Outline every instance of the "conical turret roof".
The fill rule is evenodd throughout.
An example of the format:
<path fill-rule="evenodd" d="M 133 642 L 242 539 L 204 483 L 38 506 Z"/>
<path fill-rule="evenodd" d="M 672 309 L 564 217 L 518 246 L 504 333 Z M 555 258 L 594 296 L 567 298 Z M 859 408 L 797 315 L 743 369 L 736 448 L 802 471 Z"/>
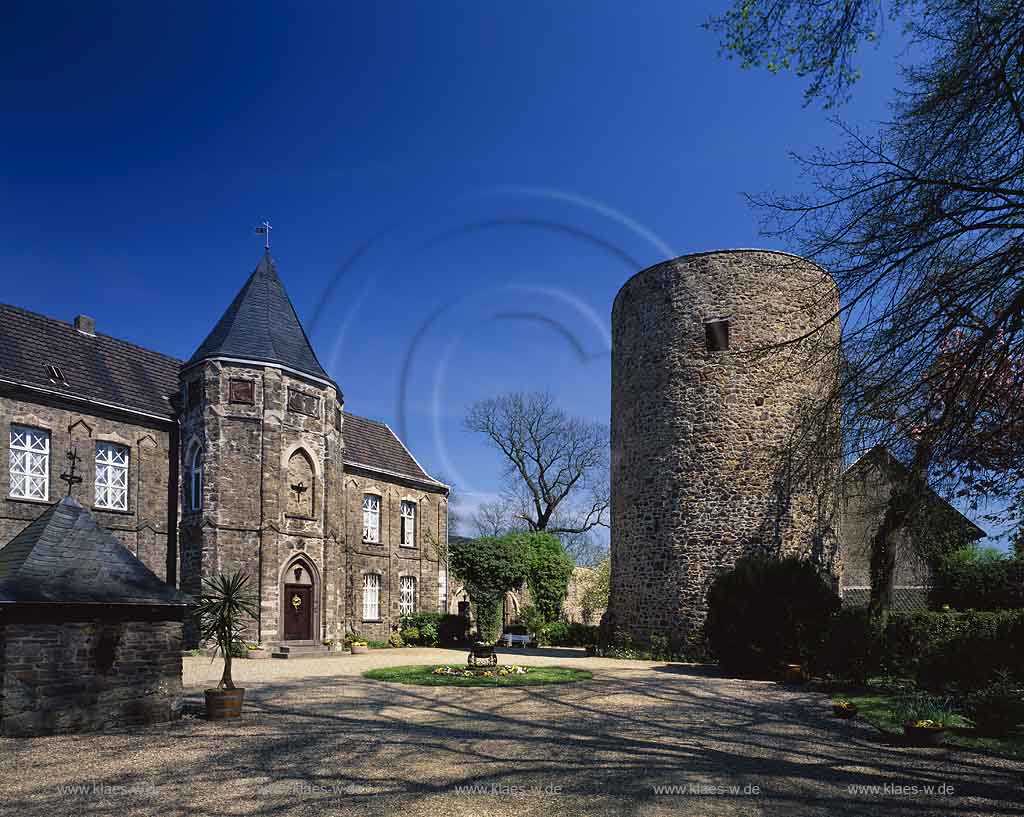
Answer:
<path fill-rule="evenodd" d="M 207 359 L 223 357 L 259 363 L 278 364 L 325 381 L 333 383 L 319 362 L 292 304 L 278 275 L 276 265 L 268 251 L 211 332 L 188 361 L 186 367 Z"/>

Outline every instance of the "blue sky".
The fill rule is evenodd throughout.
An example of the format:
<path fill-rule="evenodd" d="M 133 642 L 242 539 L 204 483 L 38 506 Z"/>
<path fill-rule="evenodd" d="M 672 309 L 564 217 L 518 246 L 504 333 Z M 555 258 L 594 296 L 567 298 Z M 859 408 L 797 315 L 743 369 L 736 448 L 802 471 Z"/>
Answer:
<path fill-rule="evenodd" d="M 182 358 L 191 355 L 256 264 L 263 246 L 253 226 L 269 217 L 278 267 L 322 361 L 344 390 L 349 411 L 391 422 L 430 471 L 456 482 L 468 509 L 498 489 L 500 460 L 460 427 L 471 401 L 512 390 L 551 389 L 571 413 L 607 422 L 609 407 L 609 314 L 614 293 L 631 274 L 670 255 L 725 247 L 780 246 L 763 240 L 742 191 L 795 190 L 800 183 L 788 153 L 834 143 L 838 136 L 820 108 L 804 108 L 799 80 L 743 70 L 718 56 L 716 39 L 700 25 L 725 2 L 326 3 L 5 5 L 0 52 L 4 106 L 0 251 L 5 301 L 68 320 L 79 311 L 95 316 L 99 330 Z M 895 37 L 862 60 L 865 77 L 843 117 L 866 127 L 883 118 L 897 77 Z"/>

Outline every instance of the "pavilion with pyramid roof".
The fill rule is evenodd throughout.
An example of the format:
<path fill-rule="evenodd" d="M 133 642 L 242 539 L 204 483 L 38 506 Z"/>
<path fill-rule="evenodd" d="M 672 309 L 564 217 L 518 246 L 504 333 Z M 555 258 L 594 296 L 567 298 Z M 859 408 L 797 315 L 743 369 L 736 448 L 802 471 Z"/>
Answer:
<path fill-rule="evenodd" d="M 68 495 L 48 508 L 0 551 L 0 735 L 30 735 L 65 732 L 171 720 L 178 714 L 181 694 L 182 623 L 191 599 L 157 577 L 109 531 L 101 527 L 89 511 Z"/>

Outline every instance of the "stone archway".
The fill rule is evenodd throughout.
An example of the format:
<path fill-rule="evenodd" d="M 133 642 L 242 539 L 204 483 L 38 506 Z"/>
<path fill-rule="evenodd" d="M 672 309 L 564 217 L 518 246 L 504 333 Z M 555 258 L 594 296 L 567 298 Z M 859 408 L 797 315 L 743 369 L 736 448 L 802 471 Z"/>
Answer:
<path fill-rule="evenodd" d="M 314 563 L 304 554 L 297 554 L 290 559 L 281 575 L 280 584 L 280 640 L 285 643 L 318 642 L 320 631 L 320 580 L 319 573 Z"/>

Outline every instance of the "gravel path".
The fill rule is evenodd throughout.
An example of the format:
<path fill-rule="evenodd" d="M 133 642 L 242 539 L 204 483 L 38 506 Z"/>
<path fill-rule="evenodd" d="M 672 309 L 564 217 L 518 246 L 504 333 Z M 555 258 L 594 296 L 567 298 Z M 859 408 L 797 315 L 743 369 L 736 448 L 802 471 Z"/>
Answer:
<path fill-rule="evenodd" d="M 347 815 L 568 817 L 572 815 L 831 815 L 1021 815 L 1024 811 L 1024 765 L 962 750 L 904 748 L 888 744 L 866 724 L 831 719 L 828 700 L 822 695 L 767 683 L 721 679 L 702 667 L 588 658 L 572 650 L 514 652 L 517 663 L 581 666 L 594 672 L 593 680 L 574 685 L 498 689 L 401 686 L 364 680 L 359 673 L 376 666 L 464 661 L 464 652 L 409 649 L 372 651 L 367 655 L 281 661 L 239 661 L 236 678 L 247 686 L 246 713 L 242 721 L 211 723 L 194 717 L 132 732 L 0 741 L 0 813 L 20 817 L 178 815 Z M 207 680 L 216 678 L 219 663 L 189 657 L 185 669 L 191 711 L 198 710 Z M 889 792 L 862 793 L 849 787 L 889 785 Z M 682 793 L 658 793 L 661 786 L 683 786 Z M 460 791 L 461 786 L 481 786 L 485 794 Z"/>

